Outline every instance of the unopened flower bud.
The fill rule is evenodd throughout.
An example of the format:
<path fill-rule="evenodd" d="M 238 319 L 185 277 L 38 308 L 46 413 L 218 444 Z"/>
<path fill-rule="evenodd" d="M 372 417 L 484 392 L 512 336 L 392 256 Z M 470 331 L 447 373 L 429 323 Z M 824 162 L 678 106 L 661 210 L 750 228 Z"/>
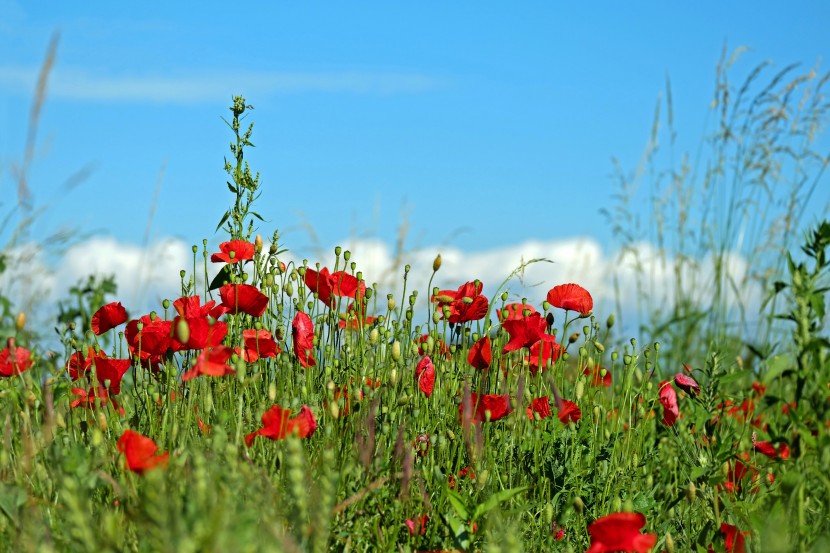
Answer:
<path fill-rule="evenodd" d="M 395 340 L 392 345 L 392 352 L 391 352 L 393 360 L 398 361 L 400 360 L 401 356 L 401 345 L 400 341 L 396 340 Z"/>
<path fill-rule="evenodd" d="M 573 501 L 573 503 L 574 509 L 578 512 L 576 513 L 582 514 L 584 510 L 584 503 L 582 499 L 578 496 L 576 496 Z"/>
<path fill-rule="evenodd" d="M 664 544 L 666 549 L 666 553 L 675 553 L 675 549 L 674 544 L 672 537 L 670 533 L 667 533 L 666 536 Z"/>
<path fill-rule="evenodd" d="M 255 238 L 255 244 L 254 242 L 256 254 L 257 253 L 261 253 L 263 249 L 263 240 L 261 235 L 257 234 Z"/>
<path fill-rule="evenodd" d="M 574 332 L 569 338 L 568 340 L 571 344 L 576 342 L 578 339 L 580 335 L 579 332 Z"/>
<path fill-rule="evenodd" d="M 176 326 L 176 334 L 177 340 L 183 344 L 186 344 L 189 340 L 191 334 L 189 325 L 185 318 L 179 318 L 178 322 Z"/>
<path fill-rule="evenodd" d="M 26 322 L 26 316 L 25 312 L 20 312 L 17 316 L 15 322 L 16 329 L 21 332 L 25 326 Z"/>
<path fill-rule="evenodd" d="M 595 349 L 601 353 L 603 353 L 605 350 L 604 345 L 601 343 L 597 341 L 595 341 L 594 343 Z"/>
<path fill-rule="evenodd" d="M 379 339 L 379 332 L 377 328 L 374 328 L 370 331 L 369 336 L 369 341 L 372 345 L 376 345 L 378 343 Z"/>
<path fill-rule="evenodd" d="M 433 272 L 437 272 L 440 268 L 442 263 L 442 259 L 440 254 L 438 254 L 435 258 L 433 262 L 432 269 L 433 267 Z"/>
<path fill-rule="evenodd" d="M 696 494 L 697 490 L 694 482 L 690 481 L 689 485 L 687 487 L 685 494 L 686 498 L 689 502 L 693 502 L 696 498 Z"/>
<path fill-rule="evenodd" d="M 275 383 L 273 382 L 272 381 L 269 385 L 268 390 L 268 397 L 271 402 L 275 401 L 277 393 L 277 388 Z"/>

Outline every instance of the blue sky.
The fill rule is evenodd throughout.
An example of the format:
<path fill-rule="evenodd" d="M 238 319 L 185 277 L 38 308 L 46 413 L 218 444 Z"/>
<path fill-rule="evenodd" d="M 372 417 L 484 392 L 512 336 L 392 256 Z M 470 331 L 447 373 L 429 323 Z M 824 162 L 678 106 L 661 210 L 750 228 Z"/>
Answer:
<path fill-rule="evenodd" d="M 608 255 L 616 245 L 601 208 L 612 207 L 612 156 L 627 170 L 635 168 L 649 137 L 656 103 L 670 77 L 679 150 L 697 149 L 713 94 L 716 65 L 724 48 L 750 47 L 734 71 L 736 82 L 757 64 L 770 59 L 778 69 L 796 61 L 806 70 L 828 53 L 826 22 L 830 20 L 830 3 L 813 1 L 783 8 L 780 2 L 625 2 L 421 3 L 356 2 L 319 4 L 279 2 L 217 3 L 144 2 L 130 5 L 114 2 L 53 3 L 0 0 L 0 160 L 5 212 L 15 204 L 10 167 L 22 157 L 35 78 L 52 34 L 60 32 L 58 54 L 38 132 L 38 149 L 28 177 L 36 205 L 50 206 L 32 230 L 37 239 L 67 226 L 126 245 L 143 245 L 159 174 L 163 180 L 149 227 L 149 243 L 172 236 L 188 244 L 219 240 L 212 231 L 231 200 L 222 167 L 230 135 L 222 120 L 233 95 L 241 92 L 255 107 L 254 151 L 248 158 L 265 185 L 257 208 L 268 220 L 262 234 L 281 228 L 287 247 L 308 256 L 315 239 L 326 249 L 352 236 L 393 243 L 403 216 L 409 222 L 408 247 L 484 252 L 525 242 L 591 237 Z M 822 184 L 811 217 L 825 211 L 829 194 Z M 65 191 L 66 180 L 85 168 L 91 172 L 76 188 Z"/>

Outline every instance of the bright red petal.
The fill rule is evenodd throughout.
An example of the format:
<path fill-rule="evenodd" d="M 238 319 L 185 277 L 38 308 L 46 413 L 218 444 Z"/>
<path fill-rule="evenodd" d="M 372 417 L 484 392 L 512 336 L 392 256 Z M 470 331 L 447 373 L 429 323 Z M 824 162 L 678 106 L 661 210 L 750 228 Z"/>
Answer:
<path fill-rule="evenodd" d="M 435 369 L 434 365 L 429 357 L 425 356 L 421 360 L 416 367 L 415 376 L 418 381 L 419 390 L 429 399 L 434 387 L 435 377 Z"/>
<path fill-rule="evenodd" d="M 316 365 L 313 355 L 313 350 L 314 326 L 309 316 L 303 312 L 297 312 L 292 325 L 292 332 L 294 352 L 302 366 L 307 367 Z"/>
<path fill-rule="evenodd" d="M 583 315 L 589 314 L 593 308 L 593 301 L 590 293 L 579 285 L 570 283 L 556 286 L 549 291 L 547 295 L 547 301 L 555 307 L 567 310 L 576 311 Z"/>
<path fill-rule="evenodd" d="M 114 302 L 103 306 L 96 311 L 91 320 L 91 327 L 95 335 L 100 335 L 117 326 L 127 321 L 128 317 L 126 310 L 120 302 Z"/>

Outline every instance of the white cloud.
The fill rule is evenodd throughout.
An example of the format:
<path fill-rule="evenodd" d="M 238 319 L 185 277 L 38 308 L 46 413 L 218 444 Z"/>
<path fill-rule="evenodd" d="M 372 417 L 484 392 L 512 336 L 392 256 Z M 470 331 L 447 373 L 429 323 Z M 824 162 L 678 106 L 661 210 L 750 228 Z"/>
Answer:
<path fill-rule="evenodd" d="M 381 95 L 424 92 L 440 85 L 439 81 L 430 76 L 414 73 L 338 71 L 313 73 L 299 72 L 212 71 L 173 76 L 165 75 L 117 75 L 97 73 L 84 69 L 68 67 L 57 67 L 50 77 L 49 91 L 50 97 L 85 101 L 181 103 L 187 104 L 226 100 L 236 91 L 243 90 L 246 95 L 261 97 L 276 94 L 291 94 L 315 92 L 332 93 L 375 94 Z M 38 67 L 0 66 L 0 86 L 28 94 L 33 90 L 39 71 Z"/>

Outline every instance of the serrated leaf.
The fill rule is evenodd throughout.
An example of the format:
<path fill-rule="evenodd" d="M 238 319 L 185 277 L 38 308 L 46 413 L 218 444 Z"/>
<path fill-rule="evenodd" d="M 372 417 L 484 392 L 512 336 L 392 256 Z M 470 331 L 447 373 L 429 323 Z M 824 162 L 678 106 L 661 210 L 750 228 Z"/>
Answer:
<path fill-rule="evenodd" d="M 490 496 L 485 502 L 478 505 L 473 514 L 472 520 L 475 521 L 482 515 L 488 512 L 496 507 L 500 504 L 507 501 L 513 497 L 526 490 L 526 486 L 501 491 Z"/>
<path fill-rule="evenodd" d="M 209 286 L 209 290 L 215 290 L 226 284 L 231 281 L 231 274 L 230 265 L 225 265 L 217 274 L 212 281 Z"/>

